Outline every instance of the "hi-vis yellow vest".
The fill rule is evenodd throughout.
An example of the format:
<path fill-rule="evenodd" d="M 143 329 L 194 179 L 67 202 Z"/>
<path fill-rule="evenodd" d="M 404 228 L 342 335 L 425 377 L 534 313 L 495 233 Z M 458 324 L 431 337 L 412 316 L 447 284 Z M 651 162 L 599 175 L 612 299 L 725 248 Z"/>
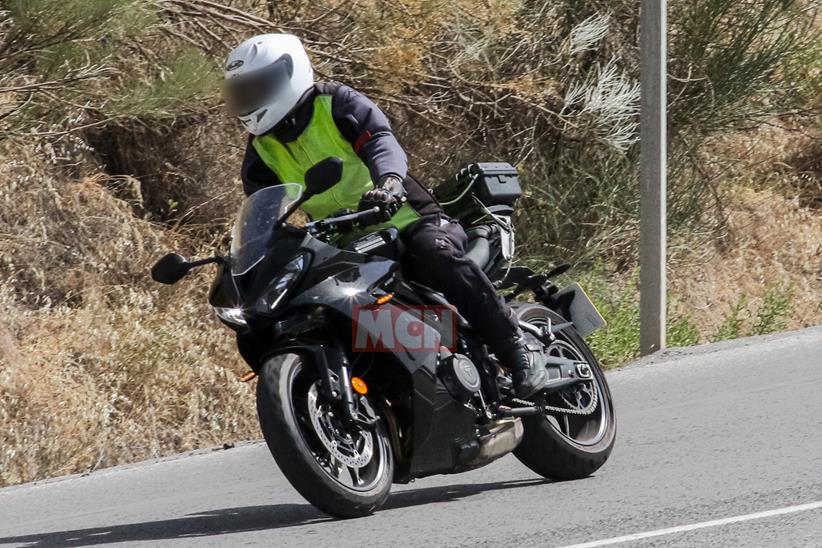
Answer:
<path fill-rule="evenodd" d="M 356 211 L 362 194 L 374 188 L 368 168 L 357 155 L 352 146 L 338 130 L 332 116 L 332 97 L 328 95 L 317 95 L 314 100 L 312 118 L 300 136 L 295 141 L 283 142 L 269 134 L 254 137 L 252 144 L 262 160 L 278 177 L 282 183 L 299 183 L 305 188 L 304 173 L 316 163 L 328 157 L 338 156 L 343 162 L 343 171 L 341 180 L 329 190 L 313 197 L 303 204 L 302 209 L 315 220 L 326 218 L 341 209 L 350 209 Z M 419 214 L 407 203 L 386 223 L 367 228 L 373 231 L 392 226 L 401 230 L 419 218 Z"/>

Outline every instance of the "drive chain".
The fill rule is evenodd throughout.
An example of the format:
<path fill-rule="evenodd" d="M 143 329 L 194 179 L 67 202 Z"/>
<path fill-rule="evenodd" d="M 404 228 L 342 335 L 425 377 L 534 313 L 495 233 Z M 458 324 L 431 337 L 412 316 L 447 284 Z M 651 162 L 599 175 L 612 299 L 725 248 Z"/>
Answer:
<path fill-rule="evenodd" d="M 541 406 L 535 403 L 517 398 L 512 399 L 513 402 L 527 407 L 540 407 L 545 413 L 554 413 L 570 415 L 591 415 L 596 409 L 599 402 L 598 392 L 596 382 L 592 379 L 591 389 L 592 393 L 591 401 L 584 409 L 574 409 L 551 406 Z"/>

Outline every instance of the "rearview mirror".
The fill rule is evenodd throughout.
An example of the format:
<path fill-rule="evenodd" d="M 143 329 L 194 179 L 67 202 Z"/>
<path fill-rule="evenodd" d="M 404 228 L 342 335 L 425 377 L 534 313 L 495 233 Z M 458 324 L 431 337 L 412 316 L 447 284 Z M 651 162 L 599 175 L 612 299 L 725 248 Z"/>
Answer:
<path fill-rule="evenodd" d="M 176 253 L 169 253 L 161 258 L 151 269 L 151 276 L 154 281 L 171 286 L 184 277 L 185 277 L 192 267 L 191 263 L 187 262 L 185 258 Z"/>
<path fill-rule="evenodd" d="M 306 186 L 306 195 L 311 196 L 319 194 L 328 190 L 342 179 L 343 163 L 341 159 L 337 157 L 328 157 L 309 168 L 305 175 L 304 179 Z"/>

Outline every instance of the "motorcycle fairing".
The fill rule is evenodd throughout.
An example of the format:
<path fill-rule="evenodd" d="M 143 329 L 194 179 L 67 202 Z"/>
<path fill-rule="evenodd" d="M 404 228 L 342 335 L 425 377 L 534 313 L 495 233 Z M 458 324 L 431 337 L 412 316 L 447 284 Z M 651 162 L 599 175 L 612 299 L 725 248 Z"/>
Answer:
<path fill-rule="evenodd" d="M 385 353 L 396 359 L 411 375 L 413 386 L 413 411 L 414 415 L 413 446 L 408 472 L 409 478 L 430 475 L 450 470 L 469 457 L 461 447 L 475 436 L 475 412 L 458 401 L 449 393 L 437 375 L 438 352 L 410 350 L 397 343 L 393 351 Z M 376 257 L 371 260 L 349 267 L 304 290 L 289 302 L 292 307 L 320 305 L 333 309 L 335 313 L 354 321 L 355 308 L 374 304 L 373 290 L 397 277 L 398 263 Z M 360 322 L 356 328 L 366 330 L 374 341 L 391 326 Z M 402 308 L 389 302 L 381 306 L 392 309 L 392 313 L 384 317 L 417 319 Z M 422 336 L 424 340 L 440 340 L 440 334 L 433 326 L 423 323 L 423 329 L 427 330 Z M 333 248 L 338 253 L 345 253 Z"/>

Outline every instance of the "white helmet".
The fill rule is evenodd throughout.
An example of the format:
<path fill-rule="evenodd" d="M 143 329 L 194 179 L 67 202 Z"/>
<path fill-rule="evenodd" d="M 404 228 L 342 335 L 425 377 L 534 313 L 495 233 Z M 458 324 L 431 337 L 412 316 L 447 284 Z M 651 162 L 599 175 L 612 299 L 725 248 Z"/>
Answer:
<path fill-rule="evenodd" d="M 246 129 L 254 135 L 264 134 L 282 120 L 298 103 L 303 94 L 314 85 L 313 70 L 305 49 L 297 37 L 289 34 L 263 34 L 249 39 L 232 51 L 226 60 L 224 95 L 229 110 L 238 117 Z"/>

